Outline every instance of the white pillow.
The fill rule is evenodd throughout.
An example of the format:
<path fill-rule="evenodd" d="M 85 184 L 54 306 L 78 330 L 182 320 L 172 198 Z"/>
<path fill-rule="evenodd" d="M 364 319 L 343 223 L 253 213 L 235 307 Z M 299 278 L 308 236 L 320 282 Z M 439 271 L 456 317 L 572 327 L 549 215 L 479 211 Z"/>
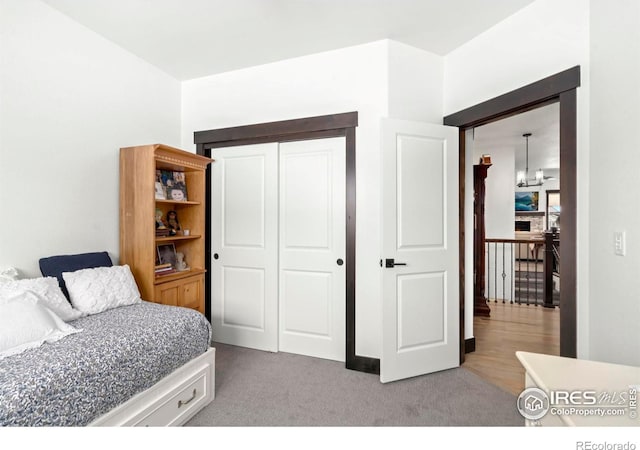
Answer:
<path fill-rule="evenodd" d="M 75 308 L 87 314 L 96 314 L 117 307 L 141 302 L 140 293 L 129 266 L 125 265 L 122 266 L 102 267 L 83 269 L 73 272 L 66 272 L 62 273 L 72 303 Z"/>
<path fill-rule="evenodd" d="M 53 277 L 43 277 L 41 278 L 25 279 L 9 281 L 0 284 L 0 299 L 10 297 L 14 297 L 18 294 L 28 291 L 34 292 L 43 301 L 45 305 L 64 321 L 71 321 L 83 316 L 85 314 L 73 308 L 63 293 L 59 286 L 57 278 Z"/>
<path fill-rule="evenodd" d="M 6 297 L 0 300 L 0 359 L 20 353 L 30 348 L 38 347 L 45 342 L 51 343 L 59 340 L 68 335 L 82 331 L 67 324 L 49 309 L 38 295 L 31 291 L 17 293 L 12 297 Z"/>
<path fill-rule="evenodd" d="M 8 267 L 0 271 L 0 282 L 6 282 L 10 281 L 17 280 L 19 275 L 17 269 L 12 267 Z"/>

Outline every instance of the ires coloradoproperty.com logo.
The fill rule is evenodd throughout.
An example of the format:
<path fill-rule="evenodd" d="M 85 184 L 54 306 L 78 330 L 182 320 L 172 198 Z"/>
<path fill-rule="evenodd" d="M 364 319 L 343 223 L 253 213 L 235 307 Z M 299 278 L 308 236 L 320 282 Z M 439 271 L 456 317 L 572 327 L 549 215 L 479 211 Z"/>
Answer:
<path fill-rule="evenodd" d="M 607 391 L 599 392 L 592 390 L 552 390 L 548 394 L 541 389 L 533 387 L 525 389 L 519 396 L 517 400 L 517 409 L 524 418 L 534 421 L 538 420 L 549 414 L 560 416 L 597 416 L 601 417 L 610 416 L 626 416 L 630 419 L 638 419 L 638 385 L 630 385 L 626 391 Z"/>

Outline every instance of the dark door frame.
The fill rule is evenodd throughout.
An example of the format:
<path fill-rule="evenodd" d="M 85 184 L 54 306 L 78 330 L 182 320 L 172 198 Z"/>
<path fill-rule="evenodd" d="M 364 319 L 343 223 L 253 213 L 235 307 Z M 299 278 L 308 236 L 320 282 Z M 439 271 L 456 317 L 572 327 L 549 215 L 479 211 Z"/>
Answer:
<path fill-rule="evenodd" d="M 358 124 L 358 112 L 344 113 L 218 129 L 194 132 L 194 142 L 197 148 L 197 153 L 211 158 L 211 150 L 215 148 L 272 142 L 282 142 L 345 136 L 346 143 L 346 270 L 346 368 L 371 373 L 379 374 L 380 366 L 380 359 L 355 355 L 355 314 L 356 300 L 355 279 L 356 257 L 356 155 L 355 128 Z M 212 257 L 211 252 L 211 236 L 208 232 L 205 237 L 205 265 L 206 271 L 205 278 L 206 286 L 210 286 Z M 211 199 L 211 165 L 208 165 L 206 175 L 206 198 Z M 211 319 L 211 293 L 205 289 L 205 315 Z M 208 200 L 206 207 L 206 229 L 211 230 L 211 205 Z"/>
<path fill-rule="evenodd" d="M 576 66 L 510 92 L 445 117 L 443 121 L 444 125 L 459 127 L 459 145 L 460 161 L 459 165 L 460 223 L 460 363 L 464 362 L 464 353 L 475 347 L 475 341 L 465 342 L 464 327 L 464 245 L 465 237 L 464 233 L 465 151 L 465 130 L 502 119 L 552 103 L 559 102 L 560 112 L 560 181 L 562 220 L 562 242 L 560 248 L 560 271 L 562 279 L 562 288 L 560 294 L 560 356 L 576 357 L 577 351 L 576 336 L 577 252 L 577 169 L 576 165 L 577 147 L 577 89 L 580 85 L 580 66 Z"/>

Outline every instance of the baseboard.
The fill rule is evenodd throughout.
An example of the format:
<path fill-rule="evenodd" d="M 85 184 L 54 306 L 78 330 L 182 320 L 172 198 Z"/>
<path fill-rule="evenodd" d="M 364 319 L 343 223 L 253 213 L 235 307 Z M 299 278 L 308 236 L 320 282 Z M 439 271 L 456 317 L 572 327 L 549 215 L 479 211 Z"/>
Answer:
<path fill-rule="evenodd" d="M 347 358 L 345 366 L 347 369 L 380 375 L 380 359 L 360 356 L 355 354 L 352 358 Z"/>
<path fill-rule="evenodd" d="M 473 337 L 471 338 L 465 339 L 465 353 L 470 353 L 475 351 L 476 345 L 475 337 Z"/>

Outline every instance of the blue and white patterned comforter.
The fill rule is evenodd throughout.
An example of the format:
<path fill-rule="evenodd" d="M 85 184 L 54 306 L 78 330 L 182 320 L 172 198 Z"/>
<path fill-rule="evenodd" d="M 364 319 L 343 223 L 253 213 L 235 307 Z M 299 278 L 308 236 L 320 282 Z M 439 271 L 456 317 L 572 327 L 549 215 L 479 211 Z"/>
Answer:
<path fill-rule="evenodd" d="M 0 360 L 0 426 L 84 426 L 152 385 L 185 363 L 208 350 L 211 337 L 211 326 L 203 315 L 194 310 L 144 302 L 116 308 L 69 322 L 73 326 L 84 331 L 66 337 L 59 341 Z"/>

